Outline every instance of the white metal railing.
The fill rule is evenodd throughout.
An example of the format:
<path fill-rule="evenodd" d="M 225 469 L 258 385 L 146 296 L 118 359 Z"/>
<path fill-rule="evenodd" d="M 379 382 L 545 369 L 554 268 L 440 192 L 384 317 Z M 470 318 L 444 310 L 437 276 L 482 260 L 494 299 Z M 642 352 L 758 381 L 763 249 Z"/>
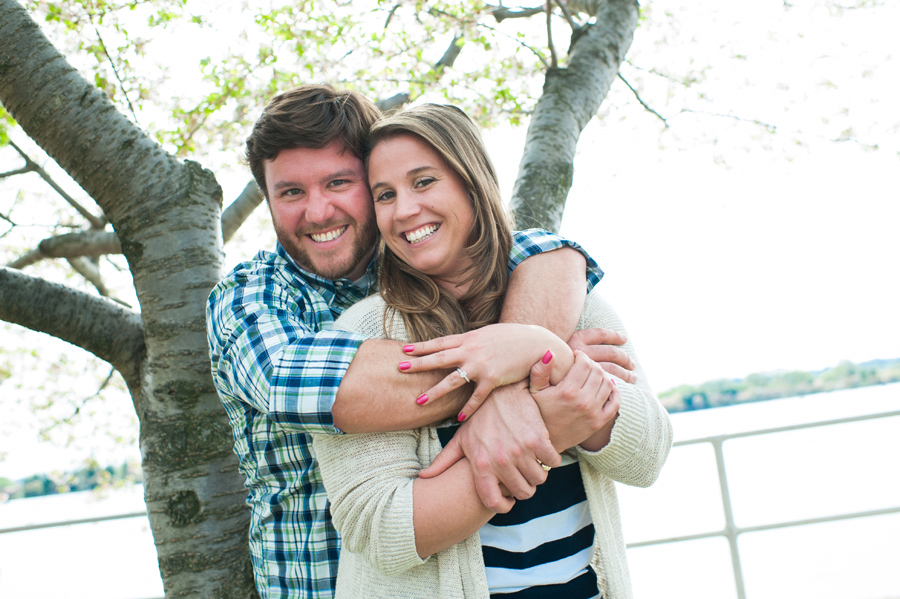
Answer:
<path fill-rule="evenodd" d="M 900 513 L 900 505 L 883 509 L 853 512 L 823 517 L 785 521 L 770 524 L 742 527 L 735 525 L 722 446 L 725 440 L 842 424 L 888 417 L 900 416 L 900 410 L 849 417 L 816 422 L 760 429 L 750 431 L 707 436 L 673 443 L 675 447 L 711 443 L 714 449 L 725 522 L 724 528 L 720 530 L 694 534 L 684 535 L 627 544 L 629 548 L 634 548 L 717 537 L 725 537 L 729 544 L 738 599 L 746 599 L 746 594 L 737 539 L 740 534 L 774 529 L 896 513 Z M 0 529 L 1 534 L 72 525 L 142 517 L 146 517 L 146 512 L 142 511 L 81 519 L 43 523 Z"/>
<path fill-rule="evenodd" d="M 722 446 L 725 440 L 835 425 L 896 416 L 900 416 L 900 410 L 893 411 L 800 424 L 718 435 L 709 436 L 676 442 L 672 446 L 682 446 L 711 443 L 714 449 L 725 522 L 724 528 L 716 531 L 631 543 L 626 547 L 633 548 L 665 544 L 673 542 L 694 540 L 717 537 L 725 537 L 729 544 L 738 599 L 746 599 L 746 594 L 740 557 L 737 541 L 738 534 L 849 519 L 889 514 L 900 513 L 900 505 L 884 509 L 861 511 L 808 519 L 784 521 L 770 524 L 742 527 L 735 526 Z"/>

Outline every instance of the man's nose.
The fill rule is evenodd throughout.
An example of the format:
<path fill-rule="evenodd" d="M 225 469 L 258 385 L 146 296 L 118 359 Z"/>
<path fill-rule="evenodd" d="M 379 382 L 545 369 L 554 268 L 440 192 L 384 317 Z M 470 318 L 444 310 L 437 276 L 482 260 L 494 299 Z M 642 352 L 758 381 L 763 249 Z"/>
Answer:
<path fill-rule="evenodd" d="M 308 222 L 316 224 L 329 222 L 333 217 L 335 212 L 334 207 L 328 195 L 319 190 L 314 190 L 310 192 L 305 212 L 305 217 Z"/>

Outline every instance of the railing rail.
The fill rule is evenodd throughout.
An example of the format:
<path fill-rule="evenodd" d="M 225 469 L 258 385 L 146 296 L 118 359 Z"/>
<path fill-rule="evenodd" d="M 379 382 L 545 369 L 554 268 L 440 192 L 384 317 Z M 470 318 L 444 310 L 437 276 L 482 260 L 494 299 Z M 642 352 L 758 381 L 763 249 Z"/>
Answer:
<path fill-rule="evenodd" d="M 850 519 L 900 513 L 900 505 L 882 509 L 845 513 L 829 516 L 742 527 L 737 526 L 734 521 L 723 451 L 723 442 L 733 439 L 843 424 L 874 419 L 900 416 L 900 410 L 891 411 L 828 420 L 715 435 L 674 442 L 675 447 L 708 443 L 713 444 L 725 521 L 724 529 L 632 543 L 627 544 L 629 548 L 634 548 L 717 537 L 725 537 L 729 544 L 738 599 L 747 599 L 737 541 L 739 534 Z M 141 517 L 146 517 L 146 511 L 140 511 L 80 519 L 41 523 L 0 529 L 0 534 L 19 532 L 40 529 Z"/>
<path fill-rule="evenodd" d="M 725 527 L 720 530 L 688 535 L 684 535 L 627 544 L 628 548 L 644 547 L 675 542 L 696 540 L 717 537 L 725 537 L 729 545 L 738 599 L 747 599 L 737 539 L 740 534 L 804 525 L 890 514 L 900 513 L 900 505 L 883 509 L 844 513 L 830 516 L 778 522 L 769 524 L 741 527 L 735 525 L 722 446 L 725 440 L 836 425 L 875 419 L 900 416 L 900 410 L 890 411 L 805 423 L 715 435 L 685 440 L 674 443 L 674 447 L 709 443 L 713 445 L 725 521 Z"/>

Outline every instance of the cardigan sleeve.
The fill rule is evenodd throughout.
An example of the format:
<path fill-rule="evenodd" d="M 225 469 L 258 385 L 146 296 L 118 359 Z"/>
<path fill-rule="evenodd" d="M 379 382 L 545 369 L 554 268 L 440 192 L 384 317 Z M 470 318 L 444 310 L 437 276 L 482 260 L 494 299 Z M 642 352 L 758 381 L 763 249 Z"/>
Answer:
<path fill-rule="evenodd" d="M 417 454 L 420 430 L 383 433 L 347 434 L 339 436 L 312 434 L 313 446 L 331 506 L 332 519 L 346 549 L 361 556 L 374 567 L 385 574 L 396 574 L 423 563 L 416 550 L 413 517 L 413 483 L 422 467 Z M 380 296 L 372 296 L 349 308 L 334 324 L 333 329 L 363 334 L 368 337 L 384 337 L 384 303 Z M 400 324 L 391 331 L 391 338 L 404 333 Z"/>
<path fill-rule="evenodd" d="M 621 400 L 618 417 L 613 427 L 610 442 L 598 452 L 591 452 L 578 447 L 578 458 L 602 474 L 616 481 L 633 486 L 646 487 L 655 482 L 666 460 L 672 444 L 673 435 L 672 426 L 667 413 L 651 389 L 636 354 L 630 336 L 623 348 L 636 364 L 637 383 L 630 384 L 616 378 Z M 579 328 L 600 327 L 612 329 L 627 335 L 624 325 L 610 304 L 593 290 L 588 296 Z"/>
<path fill-rule="evenodd" d="M 418 430 L 391 433 L 346 434 L 341 436 L 313 434 L 313 446 L 331 506 L 332 519 L 346 549 L 361 555 L 375 568 L 385 574 L 396 574 L 423 563 L 416 550 L 413 517 L 413 483 L 422 467 L 417 458 Z"/>

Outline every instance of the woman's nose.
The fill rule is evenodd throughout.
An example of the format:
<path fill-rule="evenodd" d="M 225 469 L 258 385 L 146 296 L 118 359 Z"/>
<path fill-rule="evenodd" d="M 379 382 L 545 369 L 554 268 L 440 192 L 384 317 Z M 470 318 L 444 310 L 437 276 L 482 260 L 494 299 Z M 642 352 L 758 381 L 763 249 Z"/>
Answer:
<path fill-rule="evenodd" d="M 396 201 L 395 218 L 400 219 L 406 219 L 416 215 L 421 211 L 421 206 L 419 201 L 414 194 L 402 191 L 397 193 Z"/>

